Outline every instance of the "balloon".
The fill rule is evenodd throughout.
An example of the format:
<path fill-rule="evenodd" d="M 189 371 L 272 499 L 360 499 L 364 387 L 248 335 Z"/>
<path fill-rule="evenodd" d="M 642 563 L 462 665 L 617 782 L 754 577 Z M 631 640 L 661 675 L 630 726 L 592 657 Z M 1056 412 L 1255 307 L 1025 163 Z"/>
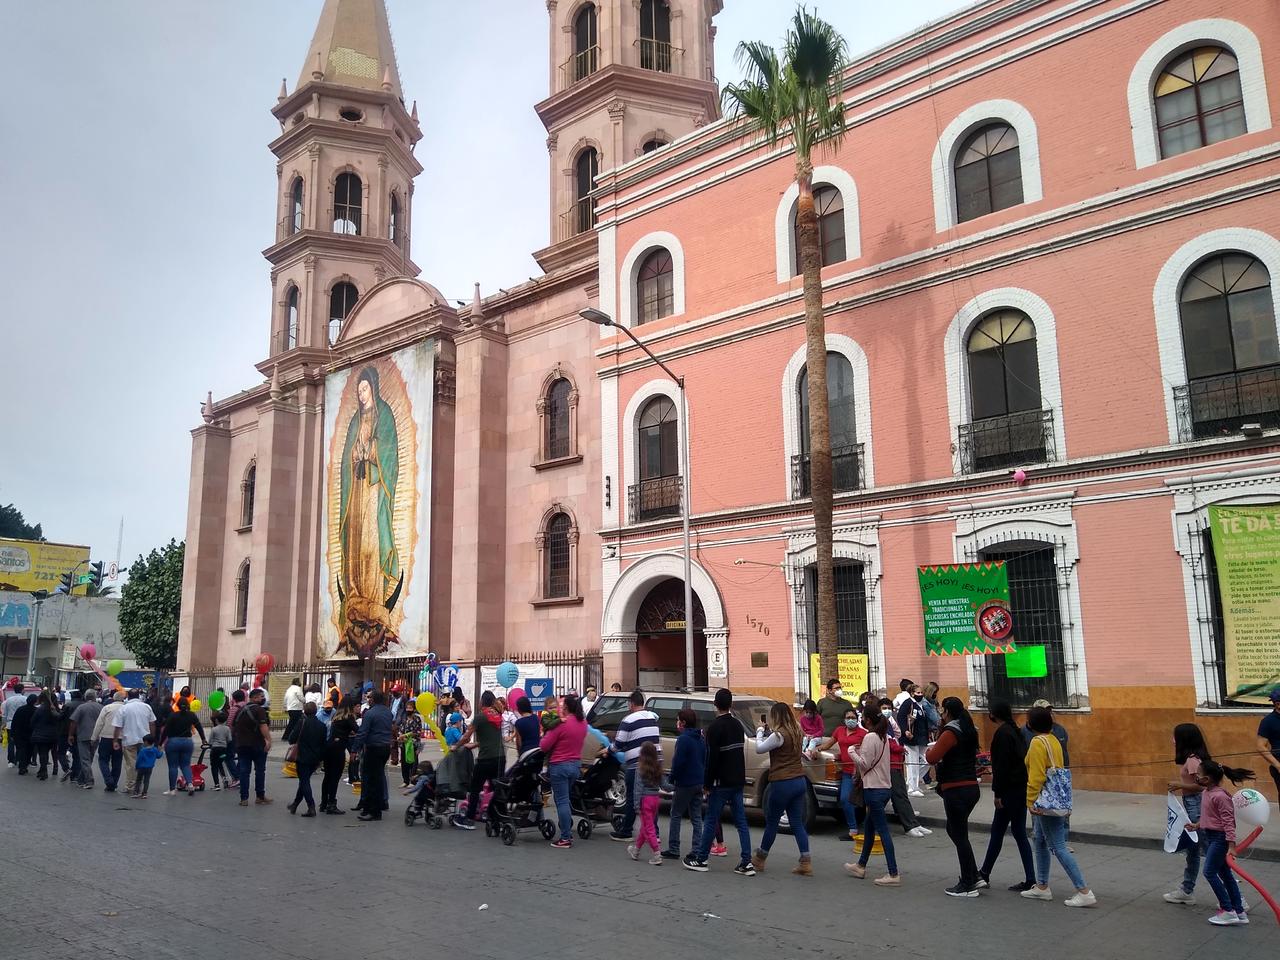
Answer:
<path fill-rule="evenodd" d="M 1015 483 L 1020 485 L 1025 483 L 1027 480 L 1027 473 L 1022 469 L 1020 468 L 1013 471 L 1012 478 Z"/>
<path fill-rule="evenodd" d="M 1253 827 L 1263 827 L 1267 824 L 1270 812 L 1268 803 L 1264 796 L 1256 790 L 1247 788 L 1239 791 L 1233 796 L 1233 802 L 1237 823 L 1243 823 Z"/>
<path fill-rule="evenodd" d="M 120 673 L 124 670 L 124 665 L 122 661 L 118 659 L 114 659 L 107 662 L 106 671 L 108 675 L 113 677 Z"/>
<path fill-rule="evenodd" d="M 226 700 L 226 694 L 219 690 L 215 690 L 208 695 L 208 702 L 209 706 L 212 711 L 220 711 L 225 704 Z"/>
<path fill-rule="evenodd" d="M 274 665 L 275 661 L 273 656 L 268 653 L 261 653 L 256 657 L 254 662 L 259 675 L 269 673 Z"/>
<path fill-rule="evenodd" d="M 416 700 L 416 704 L 419 714 L 426 716 L 434 712 L 436 705 L 436 697 L 431 692 L 424 692 L 419 694 Z"/>
<path fill-rule="evenodd" d="M 189 708 L 192 712 L 196 712 L 200 710 L 202 705 L 200 700 L 194 698 L 189 701 Z"/>
<path fill-rule="evenodd" d="M 515 685 L 519 677 L 519 669 L 514 663 L 507 661 L 498 666 L 496 672 L 497 683 L 504 688 L 509 688 Z"/>
<path fill-rule="evenodd" d="M 96 648 L 94 644 L 90 643 L 84 643 L 79 649 L 80 658 L 86 661 L 94 659 L 96 655 Z"/>
<path fill-rule="evenodd" d="M 520 699 L 528 696 L 522 687 L 516 686 L 508 690 L 507 695 L 508 706 L 514 711 Z"/>
<path fill-rule="evenodd" d="M 361 687 L 362 692 L 367 692 L 373 689 L 374 685 L 372 681 L 365 681 Z"/>

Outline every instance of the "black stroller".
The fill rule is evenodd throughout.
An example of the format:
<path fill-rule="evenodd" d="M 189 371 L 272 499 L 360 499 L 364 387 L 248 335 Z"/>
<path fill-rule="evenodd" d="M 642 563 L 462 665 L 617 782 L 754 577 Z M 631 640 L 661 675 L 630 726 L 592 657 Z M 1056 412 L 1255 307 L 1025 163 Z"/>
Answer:
<path fill-rule="evenodd" d="M 602 814 L 606 817 L 611 816 L 626 787 L 620 787 L 622 766 L 611 750 L 607 751 L 593 762 L 570 788 L 570 805 L 572 814 L 577 818 L 576 833 L 583 840 L 589 839 L 592 833 L 594 819 Z"/>
<path fill-rule="evenodd" d="M 556 830 L 555 823 L 542 817 L 544 780 L 541 774 L 545 758 L 542 751 L 536 748 L 524 752 L 502 777 L 491 781 L 492 793 L 485 821 L 485 834 L 490 837 L 500 836 L 505 845 L 512 845 L 520 829 L 537 828 L 545 839 L 551 840 Z"/>
<path fill-rule="evenodd" d="M 470 750 L 461 750 L 448 753 L 435 767 L 433 780 L 429 780 L 421 786 L 406 809 L 404 818 L 406 826 L 412 826 L 419 817 L 424 817 L 426 825 L 433 829 L 441 829 L 445 819 L 455 813 L 459 802 L 466 796 L 474 766 L 474 759 Z"/>

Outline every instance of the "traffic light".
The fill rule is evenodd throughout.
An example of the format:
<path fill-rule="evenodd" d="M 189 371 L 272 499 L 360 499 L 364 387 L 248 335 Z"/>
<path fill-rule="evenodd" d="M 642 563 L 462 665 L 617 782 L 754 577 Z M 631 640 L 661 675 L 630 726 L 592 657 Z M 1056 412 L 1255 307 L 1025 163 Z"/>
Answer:
<path fill-rule="evenodd" d="M 101 561 L 90 563 L 89 580 L 89 584 L 95 591 L 102 587 L 105 575 L 105 564 Z"/>
<path fill-rule="evenodd" d="M 55 591 L 55 593 L 71 595 L 74 586 L 73 573 L 69 571 L 62 574 L 60 580 L 58 588 Z"/>

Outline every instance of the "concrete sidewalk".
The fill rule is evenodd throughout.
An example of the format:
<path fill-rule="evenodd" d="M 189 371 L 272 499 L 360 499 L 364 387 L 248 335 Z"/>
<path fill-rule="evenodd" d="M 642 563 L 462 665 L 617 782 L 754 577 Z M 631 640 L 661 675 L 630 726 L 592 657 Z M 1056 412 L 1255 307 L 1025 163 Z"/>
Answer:
<path fill-rule="evenodd" d="M 1074 810 L 1071 819 L 1071 837 L 1078 841 L 1115 846 L 1162 850 L 1167 804 L 1165 796 L 1076 790 L 1074 794 Z M 1271 822 L 1242 858 L 1280 862 L 1280 817 L 1273 805 Z M 921 822 L 932 828 L 946 828 L 941 798 L 933 790 L 926 790 L 924 798 L 912 798 L 913 805 Z M 989 831 L 994 807 L 986 789 L 969 823 L 977 831 Z M 428 740 L 423 752 L 424 758 L 436 762 L 442 754 L 434 740 Z M 286 745 L 276 735 L 270 756 L 273 761 L 282 761 Z"/>

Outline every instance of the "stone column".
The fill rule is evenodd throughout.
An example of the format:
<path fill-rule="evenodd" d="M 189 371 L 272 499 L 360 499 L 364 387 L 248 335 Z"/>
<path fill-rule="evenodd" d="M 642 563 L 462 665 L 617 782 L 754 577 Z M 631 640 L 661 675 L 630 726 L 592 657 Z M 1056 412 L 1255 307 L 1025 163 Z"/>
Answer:
<path fill-rule="evenodd" d="M 602 639 L 602 652 L 604 681 L 606 685 L 615 682 L 620 683 L 624 691 L 633 689 L 638 681 L 637 642 L 636 633 L 608 635 Z"/>
<path fill-rule="evenodd" d="M 258 407 L 256 494 L 254 523 L 251 539 L 249 602 L 245 639 L 250 657 L 259 652 L 269 652 L 282 661 L 290 656 L 291 599 L 297 562 L 295 554 L 295 526 L 298 514 L 297 487 L 299 444 L 299 413 L 292 397 L 286 398 L 273 380 L 272 395 Z"/>
<path fill-rule="evenodd" d="M 218 665 L 219 642 L 223 635 L 220 613 L 225 544 L 228 533 L 230 430 L 226 423 L 213 420 L 211 410 L 206 409 L 206 423 L 192 431 L 193 439 L 177 659 L 178 668 Z"/>

